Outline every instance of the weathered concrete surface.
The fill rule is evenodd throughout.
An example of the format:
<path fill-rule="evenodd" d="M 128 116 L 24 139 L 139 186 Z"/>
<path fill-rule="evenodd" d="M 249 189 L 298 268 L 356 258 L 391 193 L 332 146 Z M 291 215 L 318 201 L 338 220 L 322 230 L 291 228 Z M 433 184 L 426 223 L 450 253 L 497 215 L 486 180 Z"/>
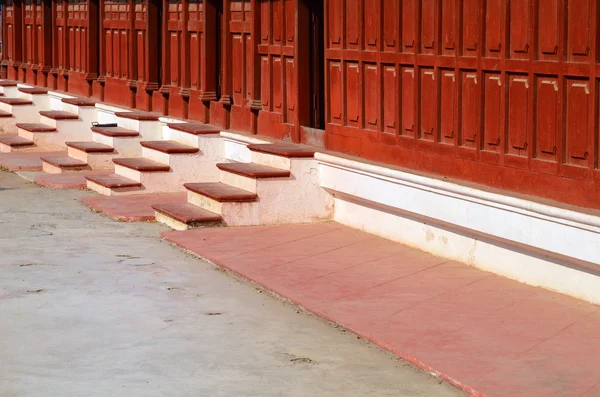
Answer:
<path fill-rule="evenodd" d="M 437 396 L 461 396 L 460 392 L 401 362 L 383 351 L 271 297 L 214 269 L 209 265 L 159 240 L 158 233 L 162 229 L 156 224 L 135 224 L 115 222 L 91 211 L 78 200 L 89 192 L 42 189 L 7 172 L 0 173 L 0 396 L 92 397 L 201 396 Z"/>

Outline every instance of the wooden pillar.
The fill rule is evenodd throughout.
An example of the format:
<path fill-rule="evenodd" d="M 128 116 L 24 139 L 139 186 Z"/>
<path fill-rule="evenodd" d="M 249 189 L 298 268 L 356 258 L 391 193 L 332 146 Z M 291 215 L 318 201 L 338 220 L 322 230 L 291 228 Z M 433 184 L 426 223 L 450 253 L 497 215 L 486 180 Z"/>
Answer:
<path fill-rule="evenodd" d="M 4 3 L 3 16 L 3 58 L 2 65 L 5 75 L 8 79 L 15 80 L 19 80 L 19 69 L 23 60 L 22 33 L 23 22 L 22 17 L 22 0 L 12 0 Z"/>
<path fill-rule="evenodd" d="M 223 0 L 222 4 L 221 27 L 218 33 L 221 35 L 220 68 L 218 75 L 218 80 L 220 95 L 219 101 L 211 102 L 210 115 L 211 123 L 216 125 L 224 129 L 230 129 L 230 116 L 232 101 L 232 82 L 231 78 L 232 62 L 232 48 L 229 22 L 231 19 L 231 9 L 230 0 Z"/>
<path fill-rule="evenodd" d="M 258 50 L 258 45 L 260 44 L 261 22 L 261 11 L 260 0 L 251 0 L 252 13 L 250 38 L 252 54 L 250 58 L 251 60 L 247 66 L 250 70 L 249 74 L 251 77 L 247 87 L 252 95 L 247 105 L 252 112 L 251 123 L 251 133 L 258 134 L 258 112 L 262 110 L 261 91 L 261 69 L 260 65 L 261 59 Z"/>

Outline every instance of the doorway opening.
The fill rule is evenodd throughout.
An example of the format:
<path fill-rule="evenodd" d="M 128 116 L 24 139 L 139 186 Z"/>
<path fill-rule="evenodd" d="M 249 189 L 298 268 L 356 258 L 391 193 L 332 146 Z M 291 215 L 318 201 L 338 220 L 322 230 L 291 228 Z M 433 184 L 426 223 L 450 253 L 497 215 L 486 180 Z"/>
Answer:
<path fill-rule="evenodd" d="M 324 38 L 324 3 L 320 1 L 309 1 L 306 2 L 308 8 L 310 25 L 309 37 L 310 49 L 309 55 L 310 69 L 310 91 L 311 113 L 310 123 L 309 127 L 322 130 L 325 129 L 325 89 L 324 85 L 325 63 Z"/>

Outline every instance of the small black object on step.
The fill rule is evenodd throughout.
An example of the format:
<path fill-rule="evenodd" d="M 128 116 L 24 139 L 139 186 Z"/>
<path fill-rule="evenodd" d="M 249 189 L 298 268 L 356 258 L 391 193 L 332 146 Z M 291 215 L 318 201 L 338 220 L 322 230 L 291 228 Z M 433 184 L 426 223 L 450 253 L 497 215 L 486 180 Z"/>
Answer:
<path fill-rule="evenodd" d="M 117 123 L 107 123 L 101 124 L 97 122 L 92 122 L 92 127 L 116 127 L 118 126 Z"/>

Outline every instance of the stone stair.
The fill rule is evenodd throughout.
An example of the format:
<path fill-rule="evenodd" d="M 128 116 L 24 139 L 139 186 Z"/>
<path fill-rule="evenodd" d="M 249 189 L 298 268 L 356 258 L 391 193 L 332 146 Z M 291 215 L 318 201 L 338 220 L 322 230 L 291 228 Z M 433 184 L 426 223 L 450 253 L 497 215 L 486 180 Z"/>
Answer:
<path fill-rule="evenodd" d="M 69 140 L 64 142 L 68 149 L 68 156 L 59 158 L 42 158 L 44 170 L 53 173 L 67 172 L 77 170 L 114 170 L 112 159 L 118 156 L 140 157 L 141 153 L 139 142 L 144 138 L 153 139 L 160 137 L 160 124 L 158 120 L 159 115 L 151 113 L 134 111 L 136 112 L 115 112 L 114 116 L 117 126 L 98 125 L 87 128 L 89 132 L 89 140 Z M 87 136 L 80 134 L 79 138 L 86 138 Z"/>
<path fill-rule="evenodd" d="M 88 178 L 88 188 L 106 195 L 117 195 L 137 193 L 160 193 L 185 191 L 184 184 L 199 177 L 217 181 L 218 175 L 214 167 L 221 158 L 223 150 L 218 128 L 200 123 L 175 123 L 165 125 L 163 129 L 163 140 L 140 141 L 138 144 L 141 149 L 141 157 L 116 157 L 112 158 L 115 173 L 109 178 L 100 178 L 94 175 Z"/>
<path fill-rule="evenodd" d="M 96 118 L 94 102 L 89 100 L 79 100 L 75 98 L 63 98 L 62 101 L 55 102 L 54 109 L 38 111 L 39 123 L 15 123 L 17 134 L 0 134 L 0 151 L 5 153 L 13 151 L 34 150 L 63 150 L 67 141 L 76 138 L 84 138 L 90 125 Z M 47 90 L 30 88 L 19 88 L 24 95 L 34 96 L 47 95 Z M 30 98 L 10 98 L 7 102 L 26 104 L 24 103 L 34 104 Z"/>
<path fill-rule="evenodd" d="M 330 214 L 330 197 L 320 188 L 315 170 L 314 149 L 307 146 L 281 143 L 272 144 L 254 144 L 248 145 L 252 158 L 251 163 L 217 163 L 216 167 L 220 173 L 219 182 L 188 183 L 184 185 L 188 192 L 188 205 L 154 204 L 156 220 L 179 230 L 216 224 L 217 216 L 221 224 L 233 226 L 285 223 L 302 223 L 328 218 Z"/>

